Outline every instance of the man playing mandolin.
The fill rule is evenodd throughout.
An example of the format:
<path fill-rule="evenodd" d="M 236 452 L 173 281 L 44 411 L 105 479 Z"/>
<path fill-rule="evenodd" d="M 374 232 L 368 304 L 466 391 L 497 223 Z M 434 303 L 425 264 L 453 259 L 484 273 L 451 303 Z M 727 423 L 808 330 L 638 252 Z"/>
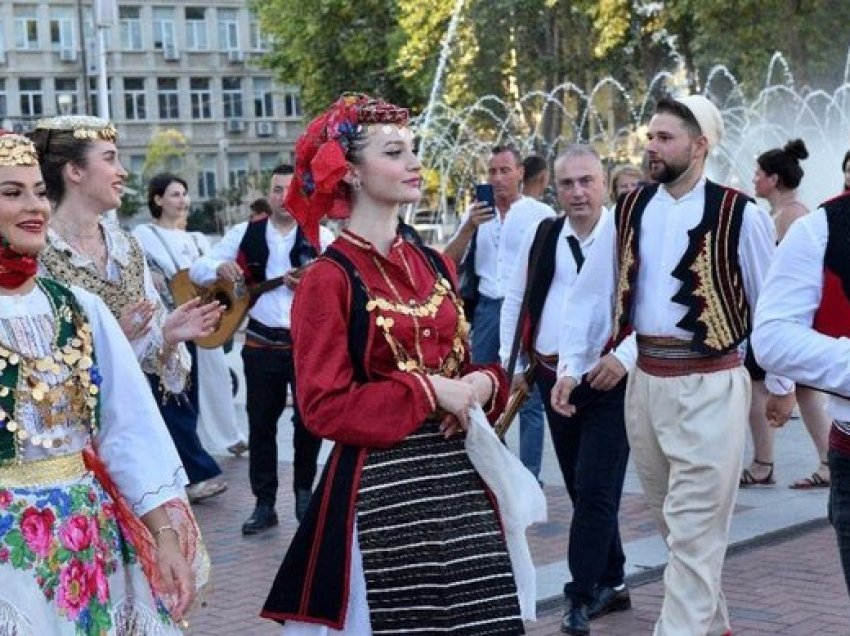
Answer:
<path fill-rule="evenodd" d="M 288 386 L 293 396 L 295 516 L 300 521 L 310 499 L 321 441 L 304 428 L 295 399 L 295 385 L 290 328 L 290 312 L 294 288 L 304 266 L 318 255 L 283 204 L 294 170 L 291 165 L 281 165 L 273 170 L 268 198 L 272 211 L 268 218 L 239 224 L 232 228 L 210 252 L 193 263 L 189 274 L 196 285 L 208 285 L 219 279 L 234 281 L 243 280 L 249 287 L 261 285 L 268 289 L 256 298 L 248 313 L 246 337 L 242 352 L 247 394 L 247 411 L 249 426 L 249 472 L 252 491 L 257 500 L 255 510 L 241 528 L 244 535 L 260 533 L 278 523 L 275 506 L 278 485 L 277 468 L 277 424 L 285 408 Z M 321 244 L 323 250 L 333 239 L 331 232 L 322 227 Z M 281 283 L 272 287 L 275 278 Z"/>

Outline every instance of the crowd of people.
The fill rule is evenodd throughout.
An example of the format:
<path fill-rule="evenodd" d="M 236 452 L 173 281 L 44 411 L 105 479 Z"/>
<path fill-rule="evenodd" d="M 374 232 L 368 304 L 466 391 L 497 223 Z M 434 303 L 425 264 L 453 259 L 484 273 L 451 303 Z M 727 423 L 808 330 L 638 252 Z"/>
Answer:
<path fill-rule="evenodd" d="M 282 164 L 271 173 L 268 195 L 250 203 L 250 216 L 212 245 L 204 235 L 186 230 L 190 190 L 182 175 L 158 173 L 147 184 L 151 220 L 128 233 L 105 215 L 119 206 L 126 178 L 114 125 L 96 117 L 64 116 L 40 120 L 28 136 L 0 132 L 0 634 L 176 634 L 206 584 L 211 566 L 190 506 L 228 490 L 215 455 L 246 453 L 254 506 L 240 529 L 248 537 L 278 525 L 278 425 L 288 404 L 292 404 L 295 532 L 261 613 L 292 635 L 437 633 L 515 635 L 534 614 L 534 576 L 529 574 L 521 511 L 543 500 L 540 474 L 546 428 L 572 505 L 562 633 L 588 635 L 593 618 L 632 607 L 618 517 L 628 461 L 633 461 L 648 507 L 669 550 L 656 636 L 723 636 L 733 633 L 720 580 L 738 488 L 775 486 L 774 435 L 798 406 L 818 459 L 813 471 L 790 483 L 794 489 L 830 488 L 829 512 L 850 589 L 850 350 L 850 192 L 809 211 L 797 195 L 808 150 L 799 138 L 757 157 L 753 189 L 769 210 L 744 193 L 706 178 L 706 159 L 723 138 L 723 119 L 711 101 L 699 95 L 660 98 L 648 128 L 643 166 L 607 167 L 592 145 L 570 144 L 553 161 L 501 144 L 487 154 L 487 181 L 441 252 L 427 245 L 400 218 L 401 207 L 421 200 L 423 183 L 407 109 L 363 95 L 345 95 L 309 124 L 296 145 L 294 165 Z M 239 430 L 224 346 L 201 346 L 235 309 L 217 295 L 180 301 L 174 285 L 182 277 L 198 290 L 222 283 L 248 297 L 242 354 L 249 435 Z M 519 464 L 490 429 L 507 423 L 519 411 Z M 317 482 L 318 456 L 323 439 L 334 445 Z M 742 465 L 747 430 L 753 438 L 753 458 Z M 845 190 L 850 190 L 850 152 L 842 160 Z M 343 225 L 336 238 L 324 219 Z"/>

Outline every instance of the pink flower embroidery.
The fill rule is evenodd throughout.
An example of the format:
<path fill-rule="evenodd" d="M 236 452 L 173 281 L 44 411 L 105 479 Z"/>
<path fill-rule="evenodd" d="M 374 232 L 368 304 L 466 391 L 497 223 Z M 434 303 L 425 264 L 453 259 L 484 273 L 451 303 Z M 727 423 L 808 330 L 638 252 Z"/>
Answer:
<path fill-rule="evenodd" d="M 11 491 L 4 489 L 0 489 L 0 509 L 5 509 L 11 504 L 13 500 L 13 496 Z"/>
<path fill-rule="evenodd" d="M 55 520 L 55 516 L 50 507 L 40 511 L 33 507 L 29 507 L 23 513 L 20 522 L 21 533 L 28 547 L 37 555 L 41 557 L 47 557 L 53 540 L 53 527 Z"/>
<path fill-rule="evenodd" d="M 8 561 L 10 554 L 9 550 L 7 548 L 3 547 L 4 548 L 0 548 L 0 563 L 5 563 Z"/>
<path fill-rule="evenodd" d="M 80 515 L 73 515 L 59 530 L 59 537 L 63 546 L 72 551 L 78 552 L 87 549 L 92 543 L 93 537 L 96 536 L 96 526 L 92 527 L 92 525 L 87 517 Z"/>
<path fill-rule="evenodd" d="M 93 588 L 92 592 L 96 595 L 99 602 L 104 604 L 108 602 L 109 598 L 109 583 L 105 568 L 105 562 L 102 555 L 97 555 L 93 563 L 89 564 L 88 569 L 91 584 Z"/>
<path fill-rule="evenodd" d="M 59 608 L 65 610 L 69 619 L 75 620 L 80 613 L 88 604 L 92 595 L 92 577 L 88 568 L 77 559 L 72 559 L 60 572 L 56 601 Z"/>

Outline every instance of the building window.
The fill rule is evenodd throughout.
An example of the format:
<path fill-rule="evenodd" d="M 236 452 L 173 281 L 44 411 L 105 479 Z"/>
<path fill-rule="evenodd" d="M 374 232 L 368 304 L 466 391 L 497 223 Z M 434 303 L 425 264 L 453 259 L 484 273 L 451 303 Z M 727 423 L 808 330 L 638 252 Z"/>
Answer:
<path fill-rule="evenodd" d="M 34 49 L 38 48 L 38 29 L 36 13 L 38 7 L 34 6 L 14 6 L 15 36 L 15 47 L 18 49 Z"/>
<path fill-rule="evenodd" d="M 119 6 L 119 18 L 121 45 L 122 50 L 132 50 L 137 51 L 143 49 L 142 36 L 142 32 L 140 16 L 140 7 L 136 6 Z"/>
<path fill-rule="evenodd" d="M 43 115 L 43 100 L 41 79 L 37 78 L 19 78 L 20 110 L 22 116 L 39 116 Z"/>
<path fill-rule="evenodd" d="M 289 91 L 284 94 L 284 117 L 290 119 L 296 119 L 302 117 L 300 96 L 298 92 Z"/>
<path fill-rule="evenodd" d="M 190 95 L 192 119 L 212 119 L 211 105 L 212 97 L 209 78 L 190 78 Z"/>
<path fill-rule="evenodd" d="M 186 44 L 187 50 L 199 51 L 208 50 L 209 46 L 207 37 L 206 20 L 206 9 L 201 7 L 186 7 L 185 11 L 186 29 Z"/>
<path fill-rule="evenodd" d="M 145 78 L 124 78 L 124 98 L 125 116 L 127 120 L 142 120 L 146 118 L 146 109 Z"/>
<path fill-rule="evenodd" d="M 176 33 L 174 15 L 174 9 L 169 7 L 153 7 L 153 36 L 154 48 L 158 50 L 162 50 L 166 48 L 176 48 Z"/>
<path fill-rule="evenodd" d="M 248 155 L 245 153 L 233 154 L 228 156 L 228 187 L 233 188 L 242 189 L 245 185 L 247 181 L 248 169 Z"/>
<path fill-rule="evenodd" d="M 259 153 L 259 168 L 261 172 L 269 173 L 282 162 L 279 153 L 275 152 L 267 153 Z"/>
<path fill-rule="evenodd" d="M 177 78 L 157 78 L 159 116 L 160 119 L 179 119 L 179 102 L 178 83 Z"/>
<path fill-rule="evenodd" d="M 54 81 L 54 91 L 56 102 L 56 112 L 60 114 L 76 114 L 79 112 L 78 107 L 77 78 L 56 78 Z"/>
<path fill-rule="evenodd" d="M 274 117 L 272 82 L 271 78 L 254 78 L 253 82 L 254 90 L 254 113 L 257 118 L 270 118 Z"/>
<path fill-rule="evenodd" d="M 235 118 L 242 118 L 243 112 L 241 82 L 241 78 L 234 78 L 224 77 L 222 80 L 222 96 L 224 111 L 224 118 L 228 119 Z"/>
<path fill-rule="evenodd" d="M 5 78 L 0 78 L 0 117 L 5 117 L 7 114 L 7 101 L 6 86 L 6 82 Z"/>
<path fill-rule="evenodd" d="M 249 24 L 249 30 L 250 46 L 252 50 L 261 51 L 268 51 L 270 48 L 268 40 L 261 29 L 260 23 L 256 16 L 252 15 Z"/>
<path fill-rule="evenodd" d="M 128 160 L 125 166 L 131 177 L 137 177 L 141 178 L 146 158 L 144 155 L 130 155 Z"/>
<path fill-rule="evenodd" d="M 219 38 L 219 48 L 224 51 L 239 50 L 238 23 L 237 10 L 233 9 L 218 9 L 218 16 Z"/>
<path fill-rule="evenodd" d="M 199 168 L 198 175 L 198 196 L 203 199 L 207 199 L 215 197 L 216 193 L 216 155 L 201 155 L 198 159 Z"/>
<path fill-rule="evenodd" d="M 51 7 L 50 32 L 52 50 L 68 50 L 75 51 L 76 47 L 75 41 L 74 30 L 75 15 L 72 7 Z"/>

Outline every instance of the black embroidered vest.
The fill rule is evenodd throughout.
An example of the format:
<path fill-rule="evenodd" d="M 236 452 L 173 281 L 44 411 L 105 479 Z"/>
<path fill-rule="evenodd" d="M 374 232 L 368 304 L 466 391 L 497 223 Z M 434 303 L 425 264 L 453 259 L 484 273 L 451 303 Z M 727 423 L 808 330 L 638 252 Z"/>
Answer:
<path fill-rule="evenodd" d="M 242 270 L 247 283 L 256 284 L 266 280 L 266 268 L 269 257 L 269 249 L 266 240 L 266 229 L 269 222 L 268 217 L 248 223 L 238 250 L 237 261 Z M 300 226 L 297 226 L 294 244 L 289 256 L 292 267 L 296 268 L 307 264 L 317 257 L 317 251 L 306 238 Z"/>
<path fill-rule="evenodd" d="M 824 258 L 823 287 L 821 302 L 814 316 L 813 326 L 816 331 L 836 338 L 843 337 L 850 337 L 850 192 L 825 202 L 822 206 L 825 211 L 828 229 L 828 236 Z"/>
<path fill-rule="evenodd" d="M 706 354 L 720 354 L 732 351 L 748 336 L 751 323 L 750 309 L 745 293 L 738 249 L 744 210 L 749 198 L 742 193 L 707 180 L 705 186 L 705 206 L 703 216 L 698 225 L 689 231 L 689 243 L 684 255 L 671 274 L 682 282 L 681 287 L 671 300 L 687 307 L 687 313 L 676 326 L 692 333 L 691 349 Z M 654 185 L 638 188 L 618 200 L 615 218 L 617 237 L 618 270 L 614 317 L 614 331 L 610 345 L 616 346 L 631 333 L 635 288 L 640 262 L 640 235 L 642 214 L 659 187 Z"/>

